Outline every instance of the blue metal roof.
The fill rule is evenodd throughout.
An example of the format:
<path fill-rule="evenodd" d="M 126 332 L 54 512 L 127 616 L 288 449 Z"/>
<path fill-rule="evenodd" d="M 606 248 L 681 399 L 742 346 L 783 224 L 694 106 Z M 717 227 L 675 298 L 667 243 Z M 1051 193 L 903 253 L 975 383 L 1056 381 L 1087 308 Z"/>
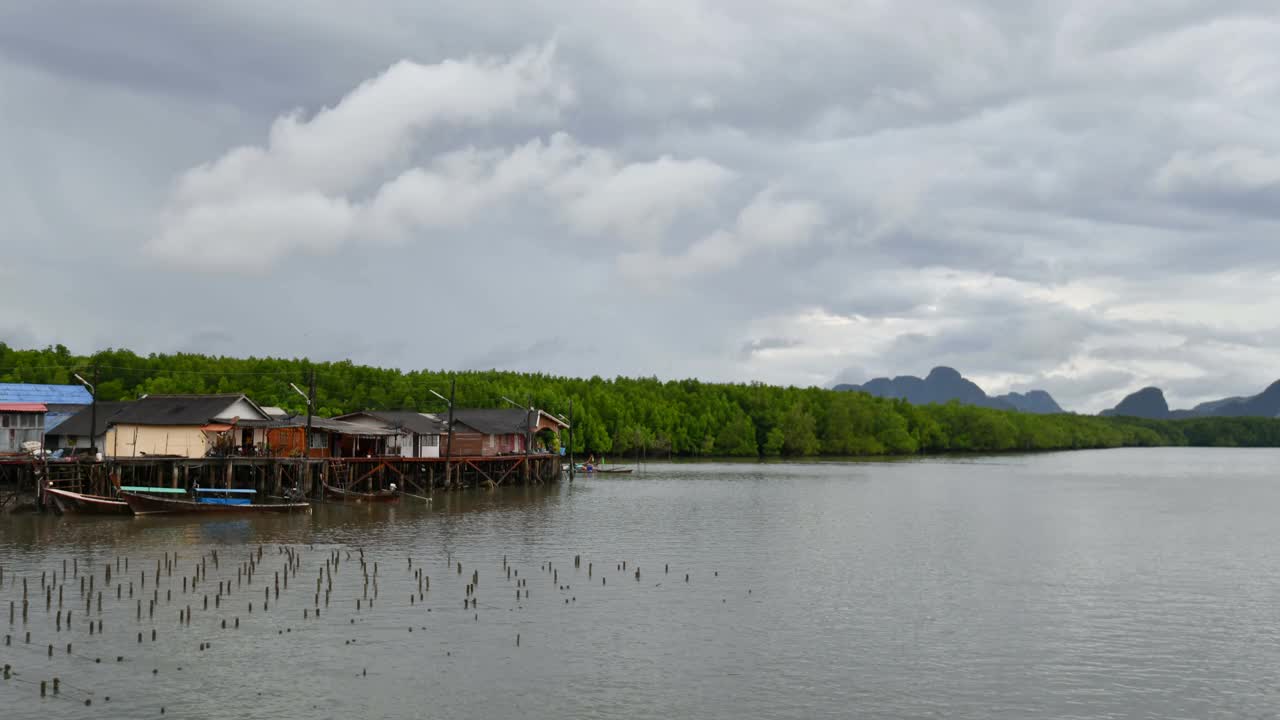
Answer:
<path fill-rule="evenodd" d="M 92 403 L 92 398 L 87 389 L 79 385 L 59 385 L 12 383 L 0 383 L 0 402 L 37 402 L 49 404 L 81 404 L 86 405 Z"/>

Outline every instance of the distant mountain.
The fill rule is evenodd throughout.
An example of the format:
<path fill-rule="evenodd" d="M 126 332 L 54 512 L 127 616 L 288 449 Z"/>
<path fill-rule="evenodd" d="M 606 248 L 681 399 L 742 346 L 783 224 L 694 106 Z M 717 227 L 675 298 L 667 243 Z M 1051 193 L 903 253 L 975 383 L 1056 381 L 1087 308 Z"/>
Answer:
<path fill-rule="evenodd" d="M 1217 410 L 1223 407 L 1250 399 L 1250 398 L 1236 396 L 1218 400 L 1201 403 L 1190 410 L 1182 410 L 1173 412 L 1187 413 L 1190 415 L 1210 415 Z"/>
<path fill-rule="evenodd" d="M 1189 410 L 1169 410 L 1162 393 L 1158 388 L 1148 387 L 1128 396 L 1113 409 L 1103 411 L 1103 415 L 1122 415 L 1160 419 L 1166 418 L 1179 419 L 1203 417 L 1280 417 L 1280 381 L 1276 381 L 1260 394 L 1247 397 L 1231 397 L 1202 403 Z"/>
<path fill-rule="evenodd" d="M 1239 417 L 1280 417 L 1280 381 L 1276 381 L 1258 395 L 1241 398 L 1229 398 L 1199 405 L 1193 410 L 1198 416 Z"/>
<path fill-rule="evenodd" d="M 1104 410 L 1101 414 L 1105 416 L 1118 416 L 1135 417 L 1151 419 L 1166 419 L 1170 417 L 1170 411 L 1163 393 L 1159 388 L 1151 387 L 1146 387 L 1125 397 L 1116 407 L 1109 410 Z"/>
<path fill-rule="evenodd" d="M 1018 410 L 1031 413 L 1064 412 L 1046 391 L 1032 390 L 1025 395 L 1014 393 L 998 397 L 990 397 L 976 384 L 965 378 L 955 369 L 947 367 L 936 367 L 924 378 L 909 376 L 899 376 L 892 378 L 876 378 L 861 385 L 851 384 L 835 385 L 836 390 L 865 392 L 874 396 L 903 399 L 915 404 L 945 403 L 954 400 L 966 404 L 1003 410 Z"/>
<path fill-rule="evenodd" d="M 996 400 L 1005 402 L 1022 412 L 1034 414 L 1052 414 L 1065 412 L 1048 392 L 1041 390 L 1031 390 L 1025 394 L 1013 392 L 994 397 Z"/>

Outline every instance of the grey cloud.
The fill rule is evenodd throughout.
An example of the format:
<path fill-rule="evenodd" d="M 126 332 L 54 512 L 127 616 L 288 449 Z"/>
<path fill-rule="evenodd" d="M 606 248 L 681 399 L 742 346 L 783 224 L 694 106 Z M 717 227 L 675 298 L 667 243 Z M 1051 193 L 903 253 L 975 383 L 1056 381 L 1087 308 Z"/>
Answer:
<path fill-rule="evenodd" d="M 53 0 L 0 7 L 0 158 L 1 251 L 0 326 L 24 345 L 64 341 L 78 350 L 127 345 L 144 352 L 180 349 L 340 358 L 404 367 L 514 367 L 568 373 L 804 382 L 849 370 L 856 380 L 950 364 L 971 376 L 1030 378 L 1072 408 L 1101 408 L 1133 382 L 1163 384 L 1176 399 L 1245 393 L 1275 372 L 1274 275 L 1280 268 L 1272 168 L 1279 32 L 1272 2 L 1191 0 L 1138 6 L 1016 1 L 893 4 L 820 0 L 799 5 L 778 0 L 659 2 L 607 7 L 577 0 L 515 6 L 495 0 L 452 5 L 383 0 L 368 6 L 229 0 L 182 8 L 157 0 L 124 0 L 108 4 Z M 273 237 L 261 217 L 289 216 L 278 204 L 238 226 L 219 267 L 146 256 L 145 245 L 161 226 L 177 177 L 240 146 L 263 146 L 275 119 L 298 108 L 307 119 L 403 58 L 422 64 L 514 53 L 548 43 L 577 100 L 550 116 L 437 128 L 386 162 L 397 173 L 460 151 L 503 152 L 561 133 L 625 166 L 668 157 L 723 167 L 726 180 L 688 185 L 689 200 L 647 212 L 632 184 L 572 217 L 544 193 L 502 193 L 463 223 L 372 238 L 358 232 L 316 254 L 285 250 L 268 266 L 245 238 Z M 765 188 L 820 209 L 826 222 L 803 242 L 742 248 L 722 238 L 715 272 L 668 273 L 661 284 L 627 274 L 623 249 L 680 259 L 717 231 L 734 230 L 737 215 Z M 50 272 L 68 279 L 58 294 L 42 290 Z M 354 152 L 354 140 L 325 150 L 336 161 Z M 1158 350 L 1130 338 L 1161 336 Z M 390 178 L 374 177 L 357 197 Z M 609 352 L 589 349 L 605 337 Z"/>
<path fill-rule="evenodd" d="M 740 353 L 745 359 L 765 351 L 795 348 L 804 343 L 800 340 L 794 338 L 776 337 L 765 337 L 748 340 L 740 347 Z"/>
<path fill-rule="evenodd" d="M 570 347 L 568 341 L 562 337 L 557 336 L 541 339 L 526 345 L 519 345 L 510 343 L 498 345 L 487 350 L 465 358 L 462 364 L 464 368 L 486 369 L 519 370 L 541 367 L 550 360 L 554 360 L 563 354 Z"/>
<path fill-rule="evenodd" d="M 237 349 L 234 334 L 225 328 L 209 327 L 193 333 L 184 340 L 177 342 L 174 348 L 178 352 L 227 354 L 234 354 Z"/>
<path fill-rule="evenodd" d="M 7 325 L 0 323 L 0 341 L 13 348 L 26 348 L 33 347 L 38 342 L 37 335 L 28 328 L 18 325 Z"/>
<path fill-rule="evenodd" d="M 884 355 L 890 363 L 945 365 L 977 371 L 1016 373 L 1034 372 L 1079 351 L 1084 341 L 1100 329 L 1084 315 L 1054 308 L 1008 307 L 1002 314 L 999 308 L 991 307 L 943 331 L 933 334 L 908 333 L 900 336 Z"/>

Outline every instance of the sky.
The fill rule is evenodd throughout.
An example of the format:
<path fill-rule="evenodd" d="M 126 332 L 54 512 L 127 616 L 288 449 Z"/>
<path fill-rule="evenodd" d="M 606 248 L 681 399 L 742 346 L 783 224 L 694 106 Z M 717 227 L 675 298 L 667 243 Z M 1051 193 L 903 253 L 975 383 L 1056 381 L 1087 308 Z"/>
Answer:
<path fill-rule="evenodd" d="M 1258 392 L 1280 375 L 1280 8 L 1271 0 L 987 0 L 655 0 L 508 2 L 232 0 L 46 0 L 0 6 L 0 340 L 18 348 L 62 343 L 79 353 L 104 348 L 329 359 L 403 368 L 518 370 L 821 386 L 953 366 L 992 393 L 1046 388 L 1067 409 L 1094 413 L 1147 384 L 1162 387 L 1172 406 Z"/>

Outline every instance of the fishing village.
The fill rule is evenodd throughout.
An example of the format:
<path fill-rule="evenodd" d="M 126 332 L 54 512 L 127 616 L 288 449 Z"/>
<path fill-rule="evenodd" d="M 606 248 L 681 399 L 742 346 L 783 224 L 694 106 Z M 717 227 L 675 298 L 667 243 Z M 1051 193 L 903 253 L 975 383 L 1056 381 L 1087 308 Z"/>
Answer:
<path fill-rule="evenodd" d="M 554 483 L 577 472 L 630 472 L 575 461 L 572 454 L 572 418 L 531 407 L 483 408 L 458 408 L 441 396 L 449 411 L 435 414 L 412 411 L 361 411 L 334 417 L 291 415 L 278 407 L 262 406 L 243 393 L 150 395 L 128 402 L 96 402 L 88 383 L 81 385 L 0 384 L 0 511 L 47 511 L 61 513 L 110 513 L 289 511 L 306 510 L 311 502 L 398 502 L 403 497 L 427 501 L 431 492 Z"/>
<path fill-rule="evenodd" d="M 657 588 L 631 559 L 589 559 L 584 553 L 532 562 L 528 554 L 463 558 L 446 544 L 429 549 L 407 544 L 401 554 L 355 542 L 315 542 L 314 528 L 350 517 L 372 535 L 404 508 L 414 523 L 433 516 L 432 500 L 490 496 L 495 491 L 524 489 L 545 498 L 576 473 L 629 473 L 629 469 L 574 462 L 571 452 L 559 453 L 559 434 L 573 431 L 569 420 L 535 408 L 453 408 L 440 416 L 410 411 L 365 411 L 331 418 L 290 415 L 240 394 L 149 395 L 130 402 L 97 402 L 81 387 L 0 383 L 0 484 L 8 524 L 30 514 L 42 533 L 27 540 L 52 553 L 34 564 L 21 557 L 0 558 L 0 695 L 7 717 L 202 717 L 206 689 L 227 658 L 257 652 L 267 673 L 288 667 L 289 652 L 338 658 L 325 681 L 355 698 L 384 683 L 402 683 L 407 666 L 387 656 L 426 655 L 444 668 L 464 651 L 510 652 L 538 642 L 539 624 L 524 619 L 526 613 L 573 609 L 617 592 Z M 299 712 L 297 706 L 273 706 L 270 694 L 259 690 L 222 701 L 230 716 Z M 691 573 L 664 563 L 659 572 L 691 587 Z M 312 542 L 285 542 L 283 536 L 306 533 Z"/>

